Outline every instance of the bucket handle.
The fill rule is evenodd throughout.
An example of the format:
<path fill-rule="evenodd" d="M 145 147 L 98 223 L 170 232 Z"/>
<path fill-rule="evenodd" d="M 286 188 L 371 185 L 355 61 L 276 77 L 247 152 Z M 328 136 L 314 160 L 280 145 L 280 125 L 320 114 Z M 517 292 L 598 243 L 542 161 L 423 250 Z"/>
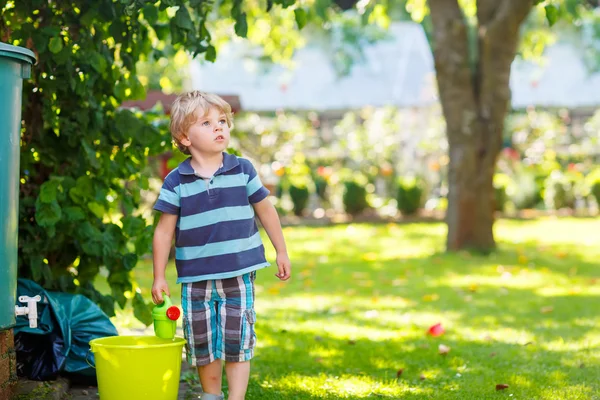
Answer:
<path fill-rule="evenodd" d="M 94 369 L 96 369 L 95 365 L 92 365 L 89 361 L 88 357 L 90 353 L 91 349 L 91 347 L 90 347 L 87 352 L 86 355 L 85 360 L 88 365 Z"/>

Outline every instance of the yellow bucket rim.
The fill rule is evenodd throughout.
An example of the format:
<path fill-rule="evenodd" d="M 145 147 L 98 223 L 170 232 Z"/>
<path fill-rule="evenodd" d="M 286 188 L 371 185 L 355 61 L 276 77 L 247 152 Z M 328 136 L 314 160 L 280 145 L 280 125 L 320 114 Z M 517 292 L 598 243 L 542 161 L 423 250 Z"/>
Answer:
<path fill-rule="evenodd" d="M 89 342 L 90 347 L 92 352 L 96 352 L 93 350 L 98 347 L 116 349 L 145 349 L 154 348 L 152 349 L 161 348 L 176 347 L 185 344 L 185 339 L 178 337 L 174 337 L 172 340 L 168 339 L 161 339 L 165 341 L 165 343 L 128 344 L 121 344 L 117 343 L 111 344 L 110 341 L 124 338 L 131 339 L 142 339 L 155 338 L 151 336 L 113 336 L 109 337 L 106 337 L 94 339 Z"/>

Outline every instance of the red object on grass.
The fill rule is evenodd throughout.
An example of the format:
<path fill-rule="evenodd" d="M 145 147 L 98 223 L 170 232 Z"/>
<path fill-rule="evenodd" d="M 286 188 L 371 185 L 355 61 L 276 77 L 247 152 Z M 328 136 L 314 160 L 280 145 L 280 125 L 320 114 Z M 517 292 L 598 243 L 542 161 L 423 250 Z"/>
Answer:
<path fill-rule="evenodd" d="M 443 335 L 445 332 L 444 328 L 442 327 L 441 322 L 430 327 L 428 331 L 428 334 L 435 337 Z"/>
<path fill-rule="evenodd" d="M 175 306 L 172 306 L 168 308 L 166 312 L 168 318 L 174 321 L 178 319 L 180 316 L 180 312 L 179 308 Z"/>

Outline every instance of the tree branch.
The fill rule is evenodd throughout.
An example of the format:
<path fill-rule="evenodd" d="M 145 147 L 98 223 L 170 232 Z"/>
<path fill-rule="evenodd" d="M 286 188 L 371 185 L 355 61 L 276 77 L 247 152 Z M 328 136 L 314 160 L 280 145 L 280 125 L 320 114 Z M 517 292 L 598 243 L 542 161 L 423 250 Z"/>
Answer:
<path fill-rule="evenodd" d="M 470 134 L 471 124 L 475 117 L 476 108 L 471 70 L 469 64 L 469 49 L 467 33 L 467 23 L 457 0 L 428 0 L 433 24 L 434 57 L 438 86 L 445 117 L 449 131 Z M 452 142 L 454 139 L 461 140 L 457 137 L 448 137 Z"/>
<path fill-rule="evenodd" d="M 523 21 L 533 7 L 533 1 L 525 0 L 477 0 L 477 16 L 479 27 L 494 31 L 500 28 L 514 30 L 518 30 Z"/>
<path fill-rule="evenodd" d="M 484 125 L 488 127 L 488 131 L 482 139 L 482 148 L 493 153 L 499 150 L 501 143 L 504 116 L 508 108 L 511 96 L 509 83 L 511 66 L 514 59 L 519 38 L 520 26 L 533 6 L 533 2 L 528 0 L 477 0 L 477 6 L 479 53 L 479 58 L 477 67 L 479 79 L 478 85 L 478 115 Z"/>

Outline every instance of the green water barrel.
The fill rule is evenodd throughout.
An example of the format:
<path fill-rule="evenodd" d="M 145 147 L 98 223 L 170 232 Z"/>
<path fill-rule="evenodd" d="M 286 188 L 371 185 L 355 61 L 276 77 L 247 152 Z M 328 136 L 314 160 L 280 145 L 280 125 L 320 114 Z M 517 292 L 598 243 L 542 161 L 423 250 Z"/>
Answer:
<path fill-rule="evenodd" d="M 16 299 L 17 273 L 18 215 L 19 184 L 20 142 L 22 95 L 22 80 L 29 78 L 31 73 L 31 67 L 35 62 L 35 56 L 30 50 L 0 42 L 0 330 L 14 326 L 15 322 L 14 308 Z"/>

